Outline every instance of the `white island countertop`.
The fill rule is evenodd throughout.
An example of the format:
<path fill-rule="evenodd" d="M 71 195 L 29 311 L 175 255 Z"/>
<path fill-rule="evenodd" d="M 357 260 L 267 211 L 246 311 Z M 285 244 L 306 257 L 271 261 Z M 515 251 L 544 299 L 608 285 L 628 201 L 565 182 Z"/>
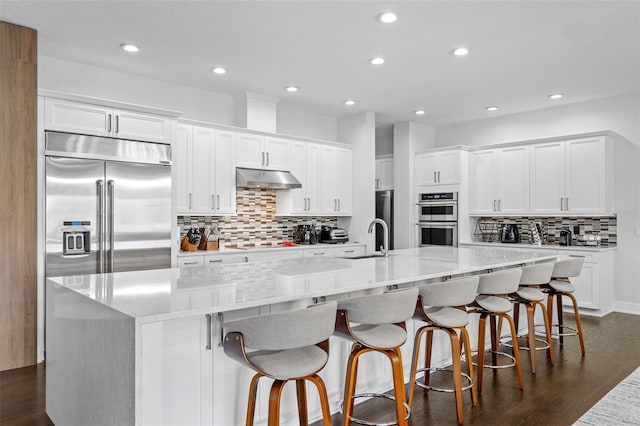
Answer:
<path fill-rule="evenodd" d="M 435 246 L 392 251 L 387 259 L 382 257 L 359 259 L 331 258 L 298 259 L 232 264 L 221 264 L 192 268 L 180 268 L 49 278 L 49 283 L 62 286 L 135 319 L 138 324 L 234 310 L 317 297 L 336 295 L 361 290 L 413 283 L 425 280 L 485 271 L 491 269 L 555 259 L 557 255 L 541 250 L 495 250 L 485 247 L 466 247 L 456 248 Z"/>

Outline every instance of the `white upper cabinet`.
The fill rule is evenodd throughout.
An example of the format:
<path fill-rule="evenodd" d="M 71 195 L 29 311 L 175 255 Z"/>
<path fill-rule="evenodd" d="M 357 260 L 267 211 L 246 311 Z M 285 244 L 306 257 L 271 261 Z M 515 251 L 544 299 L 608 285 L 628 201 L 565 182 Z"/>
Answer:
<path fill-rule="evenodd" d="M 528 146 L 517 146 L 498 149 L 498 148 L 474 151 L 470 152 L 470 173 L 469 177 L 470 193 L 470 213 L 476 215 L 500 215 L 523 214 L 528 212 L 529 204 L 529 179 Z"/>
<path fill-rule="evenodd" d="M 352 149 L 337 148 L 336 152 L 337 176 L 336 198 L 337 200 L 337 215 L 352 215 L 353 184 L 353 166 Z"/>
<path fill-rule="evenodd" d="M 385 158 L 383 159 L 377 159 L 375 167 L 375 190 L 392 190 L 394 185 L 394 158 Z"/>
<path fill-rule="evenodd" d="M 320 156 L 320 163 L 322 166 L 322 178 L 320 186 L 321 192 L 321 213 L 331 215 L 350 215 L 352 209 L 351 205 L 352 191 L 352 151 L 348 149 L 338 148 L 331 146 L 322 146 Z"/>
<path fill-rule="evenodd" d="M 214 215 L 235 214 L 235 133 L 198 126 L 179 125 L 175 147 L 175 162 L 177 181 L 177 209 L 179 213 L 192 214 Z"/>
<path fill-rule="evenodd" d="M 259 169 L 282 170 L 289 170 L 290 165 L 289 158 L 289 141 L 281 138 L 251 134 L 241 133 L 237 133 L 237 142 L 236 165 L 240 167 Z"/>
<path fill-rule="evenodd" d="M 460 184 L 460 150 L 451 150 L 449 151 L 442 151 L 422 153 L 416 155 L 415 160 L 415 184 L 418 186 L 431 185 Z"/>
<path fill-rule="evenodd" d="M 52 98 L 45 98 L 45 129 L 90 135 L 114 137 L 152 142 L 171 143 L 171 121 L 169 117 L 90 104 Z"/>
<path fill-rule="evenodd" d="M 535 214 L 559 214 L 563 215 L 580 214 L 611 214 L 613 197 L 611 185 L 613 170 L 607 167 L 607 161 L 611 155 L 604 136 L 578 139 L 549 143 L 531 145 L 531 212 Z"/>

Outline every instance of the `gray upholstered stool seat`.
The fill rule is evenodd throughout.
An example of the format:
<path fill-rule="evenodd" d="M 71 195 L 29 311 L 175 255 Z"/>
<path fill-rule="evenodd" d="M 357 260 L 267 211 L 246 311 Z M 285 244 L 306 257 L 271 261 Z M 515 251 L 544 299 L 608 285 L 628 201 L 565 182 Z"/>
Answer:
<path fill-rule="evenodd" d="M 472 354 L 470 340 L 466 327 L 469 322 L 469 316 L 464 305 L 473 302 L 476 296 L 479 279 L 476 275 L 437 283 L 432 283 L 420 286 L 418 299 L 413 318 L 427 323 L 416 331 L 411 371 L 408 404 L 412 405 L 416 386 L 423 388 L 426 393 L 428 390 L 455 393 L 456 411 L 458 423 L 463 424 L 463 408 L 462 391 L 471 389 L 471 398 L 473 406 L 477 404 L 477 396 L 473 376 Z M 431 367 L 431 358 L 433 335 L 435 331 L 441 331 L 447 333 L 450 339 L 452 364 L 451 369 Z M 440 388 L 430 385 L 430 377 L 432 373 L 442 372 L 452 373 L 453 384 L 451 388 Z M 425 336 L 425 363 L 423 368 L 418 368 L 418 362 L 422 337 Z M 468 374 L 462 372 L 461 361 L 461 354 L 463 344 L 468 362 Z M 424 372 L 424 377 L 422 383 L 415 378 L 418 372 Z M 463 377 L 467 381 L 466 386 L 461 385 Z"/>
<path fill-rule="evenodd" d="M 512 310 L 512 303 L 506 296 L 514 293 L 518 290 L 520 279 L 522 275 L 522 268 L 511 268 L 485 274 L 479 276 L 478 293 L 474 303 L 469 306 L 480 313 L 478 339 L 477 373 L 476 378 L 478 392 L 482 391 L 483 372 L 484 368 L 499 369 L 509 367 L 515 367 L 517 374 L 519 389 L 524 390 L 517 339 L 517 333 L 513 319 L 506 313 Z M 513 356 L 498 350 L 501 329 L 495 322 L 496 318 L 500 319 L 500 325 L 503 319 L 508 323 L 513 344 Z M 490 318 L 491 347 L 490 351 L 492 364 L 484 364 L 485 352 L 486 318 Z M 499 365 L 497 359 L 498 354 L 511 359 L 512 363 L 507 365 Z"/>
<path fill-rule="evenodd" d="M 512 307 L 511 302 L 503 297 L 500 297 L 488 295 L 479 294 L 475 300 L 480 307 L 488 311 L 495 312 L 500 312 L 505 313 L 511 311 Z"/>
<path fill-rule="evenodd" d="M 510 295 L 514 304 L 513 318 L 516 329 L 518 330 L 520 306 L 523 305 L 526 309 L 526 314 L 528 331 L 526 335 L 518 336 L 527 338 L 527 345 L 519 345 L 519 349 L 529 350 L 530 365 L 532 374 L 536 374 L 536 350 L 547 350 L 548 358 L 552 366 L 554 362 L 550 327 L 545 306 L 543 302 L 546 296 L 540 289 L 540 287 L 549 283 L 554 266 L 554 262 L 545 262 L 523 267 L 518 290 L 514 293 Z M 537 305 L 543 313 L 544 322 L 545 340 L 536 338 L 536 333 L 534 321 L 535 309 Z M 513 337 L 502 341 L 502 344 L 506 346 L 513 346 Z M 535 343 L 540 341 L 541 345 Z M 498 326 L 501 328 L 501 321 Z"/>
<path fill-rule="evenodd" d="M 293 377 L 303 377 L 313 374 L 323 368 L 328 360 L 328 354 L 319 347 L 314 345 L 304 347 L 278 351 L 266 351 L 264 350 L 247 353 L 247 357 L 251 363 L 266 375 L 272 378 L 282 380 L 287 380 Z"/>
<path fill-rule="evenodd" d="M 427 316 L 436 326 L 453 328 L 464 327 L 469 324 L 469 316 L 467 312 L 454 307 L 431 307 L 424 310 Z"/>
<path fill-rule="evenodd" d="M 310 306 L 304 309 L 226 322 L 223 325 L 225 335 L 223 347 L 226 355 L 257 372 L 250 382 L 246 424 L 251 426 L 253 422 L 259 378 L 266 377 L 274 379 L 270 393 L 269 402 L 268 421 L 270 425 L 279 423 L 280 396 L 287 381 L 295 380 L 298 399 L 299 420 L 301 425 L 309 424 L 306 403 L 306 381 L 310 381 L 317 387 L 325 426 L 331 426 L 331 416 L 326 388 L 323 381 L 317 374 L 327 363 L 329 351 L 329 338 L 334 331 L 337 308 L 336 302 L 328 302 Z"/>
<path fill-rule="evenodd" d="M 343 417 L 342 424 L 346 426 L 352 422 L 364 424 L 376 424 L 353 417 L 354 399 L 362 397 L 379 397 L 395 400 L 396 423 L 384 423 L 406 426 L 410 411 L 405 401 L 405 393 L 403 369 L 400 347 L 407 339 L 405 321 L 412 316 L 418 293 L 417 288 L 408 288 L 384 293 L 347 299 L 339 301 L 335 334 L 353 342 L 347 366 L 343 404 Z M 360 356 L 372 350 L 387 356 L 391 363 L 394 387 L 394 398 L 388 395 L 371 393 L 365 394 L 355 394 L 358 362 Z"/>
<path fill-rule="evenodd" d="M 575 286 L 570 282 L 570 278 L 577 277 L 581 274 L 584 261 L 584 257 L 571 257 L 560 259 L 556 261 L 553 269 L 551 281 L 542 289 L 548 294 L 547 307 L 547 312 L 552 329 L 558 330 L 552 334 L 558 337 L 561 347 L 564 342 L 564 336 L 578 336 L 581 351 L 583 356 L 585 353 L 585 349 L 581 325 L 581 321 L 575 296 L 572 294 L 575 290 Z M 576 324 L 575 328 L 564 325 L 563 322 L 562 296 L 569 298 L 572 302 Z M 553 300 L 556 295 L 556 307 L 558 315 L 558 323 L 553 325 Z"/>

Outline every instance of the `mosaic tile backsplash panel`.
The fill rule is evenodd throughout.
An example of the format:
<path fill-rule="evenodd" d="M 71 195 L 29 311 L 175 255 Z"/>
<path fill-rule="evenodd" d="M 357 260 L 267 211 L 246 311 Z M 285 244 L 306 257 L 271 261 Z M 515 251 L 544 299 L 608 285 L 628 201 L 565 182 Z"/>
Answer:
<path fill-rule="evenodd" d="M 529 222 L 541 222 L 543 231 L 542 236 L 543 244 L 558 244 L 560 230 L 569 230 L 572 234 L 572 245 L 579 245 L 574 232 L 574 227 L 579 226 L 580 234 L 584 234 L 587 232 L 599 232 L 601 239 L 601 247 L 614 247 L 617 243 L 617 218 L 614 216 L 610 217 L 501 217 L 486 217 L 478 218 L 478 221 L 487 222 L 495 221 L 498 225 L 504 223 L 514 223 L 517 225 L 521 243 L 530 242 L 530 237 Z"/>
<path fill-rule="evenodd" d="M 178 225 L 182 236 L 186 235 L 189 228 L 202 228 L 209 226 L 221 228 L 222 242 L 224 247 L 234 248 L 278 247 L 282 245 L 284 241 L 293 239 L 293 231 L 297 225 L 310 224 L 318 227 L 322 225 L 337 226 L 337 217 L 276 217 L 276 195 L 275 190 L 265 189 L 238 189 L 236 196 L 236 216 L 213 217 L 209 216 L 178 216 Z"/>

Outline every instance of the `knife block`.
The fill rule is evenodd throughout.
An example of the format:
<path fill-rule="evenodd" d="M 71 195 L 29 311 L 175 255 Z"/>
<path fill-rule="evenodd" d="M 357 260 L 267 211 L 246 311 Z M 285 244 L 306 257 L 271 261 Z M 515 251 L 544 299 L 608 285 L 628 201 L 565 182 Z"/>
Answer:
<path fill-rule="evenodd" d="M 198 249 L 198 245 L 194 244 L 190 244 L 187 236 L 184 236 L 181 242 L 181 246 L 180 247 L 182 251 L 197 251 Z"/>
<path fill-rule="evenodd" d="M 206 241 L 206 239 L 202 237 L 199 246 L 199 250 L 211 251 L 215 250 L 219 250 L 219 241 Z"/>

